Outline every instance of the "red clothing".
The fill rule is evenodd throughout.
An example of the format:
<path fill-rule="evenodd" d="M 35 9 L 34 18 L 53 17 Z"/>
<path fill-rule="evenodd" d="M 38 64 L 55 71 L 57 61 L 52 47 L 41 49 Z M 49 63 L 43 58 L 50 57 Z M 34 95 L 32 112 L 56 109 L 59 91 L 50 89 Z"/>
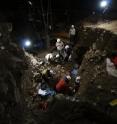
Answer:
<path fill-rule="evenodd" d="M 59 80 L 59 81 L 56 85 L 56 89 L 58 92 L 65 91 L 66 91 L 67 85 L 64 79 L 63 79 Z"/>
<path fill-rule="evenodd" d="M 116 67 L 117 65 L 117 57 L 116 55 L 113 59 L 112 57 L 112 61 Z"/>

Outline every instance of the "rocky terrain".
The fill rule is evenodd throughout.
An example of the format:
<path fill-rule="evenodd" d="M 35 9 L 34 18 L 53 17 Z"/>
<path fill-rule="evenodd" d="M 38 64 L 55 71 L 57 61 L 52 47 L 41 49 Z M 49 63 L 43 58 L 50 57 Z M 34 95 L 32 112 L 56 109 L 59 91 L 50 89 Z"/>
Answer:
<path fill-rule="evenodd" d="M 111 104 L 111 102 L 117 98 L 117 78 L 109 75 L 106 70 L 106 65 L 105 60 L 108 53 L 116 49 L 116 42 L 117 36 L 110 32 L 103 29 L 98 29 L 86 28 L 79 30 L 78 35 L 78 45 L 76 45 L 74 49 L 75 55 L 75 63 L 80 59 L 80 66 L 79 73 L 81 77 L 81 86 L 78 93 L 74 96 L 70 98 L 67 98 L 63 95 L 57 95 L 49 99 L 48 103 L 48 108 L 44 111 L 40 110 L 38 105 L 39 105 L 38 101 L 32 103 L 33 96 L 35 89 L 36 79 L 39 75 L 39 70 L 46 68 L 53 68 L 58 75 L 61 76 L 68 72 L 69 68 L 74 65 L 72 63 L 64 65 L 56 65 L 44 66 L 40 64 L 40 60 L 39 56 L 34 56 L 29 54 L 22 50 L 14 43 L 13 39 L 10 34 L 11 32 L 11 24 L 6 23 L 4 24 L 0 24 L 0 76 L 0 89 L 1 87 L 0 94 L 0 124 L 49 124 L 47 123 L 54 124 L 59 124 L 57 123 L 66 124 L 64 123 L 71 124 L 78 124 L 76 123 L 85 124 L 92 124 L 113 123 L 117 123 L 117 108 L 116 104 Z M 87 48 L 80 55 L 79 47 Z"/>

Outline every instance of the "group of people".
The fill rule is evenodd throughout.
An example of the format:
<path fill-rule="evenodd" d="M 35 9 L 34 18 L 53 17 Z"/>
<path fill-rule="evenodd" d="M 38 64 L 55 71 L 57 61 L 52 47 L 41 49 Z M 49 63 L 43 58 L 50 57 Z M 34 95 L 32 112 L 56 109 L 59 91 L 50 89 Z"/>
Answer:
<path fill-rule="evenodd" d="M 38 94 L 44 94 L 48 95 L 47 92 L 47 91 L 49 91 L 48 93 L 52 94 L 53 96 L 53 93 L 57 92 L 63 92 L 65 93 L 69 91 L 74 89 L 75 93 L 77 91 L 75 90 L 79 88 L 71 88 L 70 89 L 69 83 L 72 78 L 74 78 L 74 80 L 75 84 L 74 82 L 75 87 L 79 85 L 80 83 L 80 76 L 78 76 L 78 67 L 75 67 L 71 70 L 70 75 L 67 75 L 58 81 L 58 83 L 53 80 L 54 78 L 54 74 L 52 70 L 44 70 L 44 73 L 42 73 L 42 79 L 43 81 L 41 82 L 45 82 L 47 83 L 41 83 L 40 88 L 37 89 L 39 89 Z M 66 44 L 61 40 L 63 39 L 57 38 L 57 40 L 55 45 L 56 47 L 56 54 L 53 53 L 53 52 L 46 54 L 45 59 L 46 63 L 49 63 L 53 61 L 60 62 L 65 61 L 63 62 L 67 62 L 71 60 L 73 49 L 73 47 L 75 44 L 76 30 L 74 25 L 71 25 L 69 32 L 70 42 Z M 49 89 L 47 85 L 45 87 L 45 84 L 48 84 L 52 83 L 53 81 L 55 85 L 56 84 L 53 89 L 56 91 L 54 92 L 52 90 L 52 88 L 50 92 L 50 88 Z M 48 89 L 46 92 L 45 89 L 45 88 Z M 42 85 L 44 84 L 44 86 Z M 42 90 L 41 88 L 42 86 Z"/>
<path fill-rule="evenodd" d="M 55 75 L 57 74 L 51 69 L 45 69 L 41 72 L 41 76 L 40 81 L 39 81 L 37 86 L 36 87 L 37 92 L 36 96 L 40 96 L 41 98 L 45 98 L 47 97 L 56 95 L 57 93 L 61 93 L 65 95 L 72 95 L 78 92 L 80 85 L 80 76 L 78 74 L 78 66 L 76 66 L 71 70 L 70 71 L 68 75 L 67 73 L 64 77 L 58 78 Z M 75 29 L 74 25 L 72 25 L 69 31 L 70 40 L 69 44 L 65 44 L 62 40 L 63 39 L 57 38 L 57 40 L 55 45 L 56 47 L 56 55 L 54 52 L 48 53 L 46 54 L 45 58 L 45 62 L 48 63 L 55 61 L 56 62 L 66 62 L 71 61 L 73 51 L 73 47 L 75 44 L 76 29 Z"/>
<path fill-rule="evenodd" d="M 59 38 L 57 38 L 56 45 L 56 47 L 57 51 L 55 52 L 47 53 L 45 57 L 46 64 L 47 63 L 49 63 L 53 61 L 58 62 L 64 62 L 62 61 L 66 62 L 71 61 L 72 51 L 73 50 L 71 45 L 70 44 L 66 44 L 66 46 L 63 41 Z"/>
<path fill-rule="evenodd" d="M 71 96 L 71 97 L 75 95 L 78 91 L 80 86 L 80 79 L 81 79 L 79 75 L 75 75 L 75 78 L 72 72 L 72 69 L 70 73 L 71 74 L 66 74 L 66 75 L 60 78 L 56 78 L 56 74 L 53 70 L 49 69 L 46 69 L 42 71 L 41 76 L 41 80 L 37 83 L 35 95 L 34 93 L 33 98 L 33 102 L 37 99 L 39 104 L 39 106 L 38 104 L 39 109 L 43 110 L 47 110 L 49 104 L 48 101 L 51 97 L 52 96 L 56 96 L 58 94 L 62 94 L 67 97 L 67 96 Z"/>
<path fill-rule="evenodd" d="M 48 96 L 52 96 L 57 94 L 58 93 L 66 94 L 67 95 L 71 95 L 77 92 L 80 86 L 80 76 L 78 76 L 78 74 L 74 76 L 72 73 L 72 72 L 71 70 L 70 74 L 65 75 L 65 76 L 60 78 L 60 79 L 55 78 L 55 74 L 57 74 L 52 70 L 47 69 L 43 70 L 41 74 L 41 78 L 40 83 L 39 81 L 36 90 L 37 88 L 37 94 L 42 97 Z M 72 79 L 73 80 L 75 81 L 71 83 L 70 83 Z"/>
<path fill-rule="evenodd" d="M 75 25 L 71 25 L 71 27 L 69 31 L 69 34 L 70 40 L 69 44 L 65 44 L 62 40 L 63 39 L 57 38 L 56 44 L 55 45 L 58 53 L 56 54 L 51 53 L 53 52 L 46 54 L 45 59 L 48 64 L 50 61 L 56 61 L 63 62 L 61 61 L 67 62 L 71 60 L 72 53 L 73 51 L 73 47 L 76 43 L 76 38 L 75 40 L 76 36 L 76 30 L 74 26 Z"/>
<path fill-rule="evenodd" d="M 72 46 L 70 44 L 66 44 L 66 46 L 63 41 L 59 38 L 58 38 L 56 43 L 56 47 L 59 55 L 59 58 L 67 62 L 70 61 L 72 52 Z"/>

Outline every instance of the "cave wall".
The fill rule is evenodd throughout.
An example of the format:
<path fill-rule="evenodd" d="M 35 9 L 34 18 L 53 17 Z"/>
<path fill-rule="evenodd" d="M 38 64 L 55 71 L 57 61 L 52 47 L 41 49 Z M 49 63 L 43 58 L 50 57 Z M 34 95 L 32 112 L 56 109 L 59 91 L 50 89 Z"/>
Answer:
<path fill-rule="evenodd" d="M 117 98 L 117 88 L 116 81 L 117 83 L 117 78 L 112 76 L 107 73 L 106 68 L 106 61 L 105 61 L 108 54 L 109 53 L 115 51 L 117 47 L 117 41 L 116 43 L 117 36 L 111 32 L 107 31 L 103 29 L 97 29 L 87 28 L 82 31 L 79 32 L 80 40 L 79 44 L 90 47 L 89 48 L 89 49 L 84 56 L 82 63 L 79 70 L 79 73 L 81 77 L 81 86 L 78 94 L 86 101 L 88 101 L 98 107 L 106 113 L 109 113 L 113 118 L 117 118 L 116 111 L 117 111 L 117 107 L 115 106 L 110 106 L 110 102 L 115 99 Z"/>
<path fill-rule="evenodd" d="M 22 85 L 21 81 L 24 71 L 27 67 L 25 58 L 24 53 L 14 42 L 13 44 L 13 38 L 11 37 L 12 29 L 12 24 L 10 23 L 0 23 L 0 124 L 19 124 L 23 123 L 23 119 L 24 115 L 23 116 L 24 111 L 24 107 L 25 105 L 23 96 Z"/>

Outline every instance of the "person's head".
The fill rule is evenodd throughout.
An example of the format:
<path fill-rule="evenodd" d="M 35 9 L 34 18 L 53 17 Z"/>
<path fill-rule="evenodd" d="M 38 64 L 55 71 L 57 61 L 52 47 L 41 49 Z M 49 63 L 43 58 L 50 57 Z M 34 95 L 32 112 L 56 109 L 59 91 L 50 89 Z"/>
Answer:
<path fill-rule="evenodd" d="M 76 83 L 79 83 L 81 78 L 80 76 L 77 76 L 75 80 Z"/>
<path fill-rule="evenodd" d="M 71 28 L 74 28 L 74 25 L 71 25 Z"/>
<path fill-rule="evenodd" d="M 78 76 L 77 75 L 76 80 L 80 80 L 81 78 L 82 77 Z"/>
<path fill-rule="evenodd" d="M 67 46 L 66 44 L 65 49 L 69 49 L 70 48 L 68 44 Z"/>
<path fill-rule="evenodd" d="M 67 83 L 71 80 L 71 76 L 69 75 L 68 74 L 65 78 L 65 80 Z"/>

